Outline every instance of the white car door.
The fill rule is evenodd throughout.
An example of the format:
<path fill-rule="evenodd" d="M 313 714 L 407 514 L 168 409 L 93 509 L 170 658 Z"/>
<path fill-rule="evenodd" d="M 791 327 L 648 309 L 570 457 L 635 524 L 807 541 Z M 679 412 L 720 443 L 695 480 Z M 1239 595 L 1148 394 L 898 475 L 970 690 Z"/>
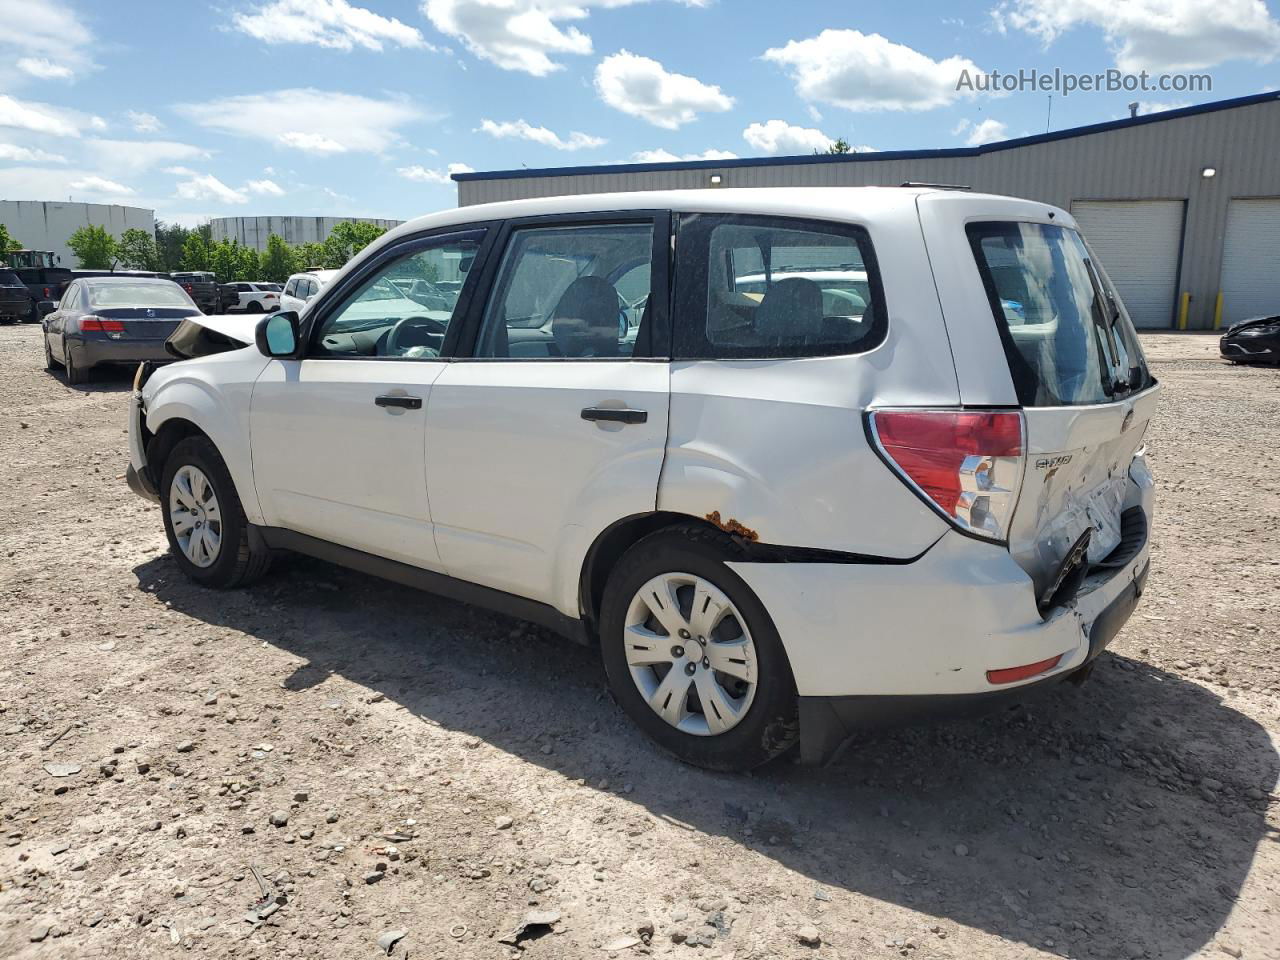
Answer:
<path fill-rule="evenodd" d="M 485 230 L 455 231 L 410 239 L 391 246 L 319 301 L 305 319 L 301 358 L 270 361 L 255 384 L 251 402 L 250 425 L 255 485 L 266 524 L 434 571 L 440 569 L 428 506 L 425 467 L 425 420 L 432 386 L 447 365 L 439 355 L 456 334 L 453 320 L 465 312 L 474 282 L 465 282 L 448 311 L 435 302 L 430 309 L 404 293 L 415 281 L 459 274 L 459 264 L 471 262 L 483 241 Z"/>
<path fill-rule="evenodd" d="M 548 604 L 571 616 L 578 615 L 578 578 L 583 558 L 596 536 L 618 519 L 653 511 L 667 434 L 669 371 L 667 342 L 669 215 L 645 213 L 603 218 L 542 218 L 505 224 L 482 285 L 490 291 L 455 358 L 434 382 L 427 422 L 427 473 L 436 538 L 443 566 L 449 575 Z M 638 327 L 631 327 L 617 286 L 634 289 L 638 270 L 651 305 Z"/>

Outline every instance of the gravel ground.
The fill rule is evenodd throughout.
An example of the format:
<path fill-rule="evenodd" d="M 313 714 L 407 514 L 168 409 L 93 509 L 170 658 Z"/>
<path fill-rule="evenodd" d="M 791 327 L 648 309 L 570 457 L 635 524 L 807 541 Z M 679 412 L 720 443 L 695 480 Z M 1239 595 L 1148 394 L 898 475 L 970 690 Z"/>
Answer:
<path fill-rule="evenodd" d="M 38 327 L 0 327 L 0 537 L 0 957 L 377 957 L 382 934 L 402 931 L 392 955 L 441 958 L 691 956 L 750 958 L 1280 957 L 1280 756 L 1280 591 L 1280 371 L 1224 366 L 1211 338 L 1167 335 L 1145 338 L 1165 394 L 1148 442 L 1160 485 L 1153 574 L 1141 607 L 1088 682 L 996 716 L 869 736 L 823 771 L 779 763 L 749 778 L 696 772 L 657 754 L 610 703 L 596 655 L 513 621 L 306 559 L 284 560 L 254 589 L 219 594 L 188 586 L 167 556 L 158 510 L 124 487 L 126 373 L 109 374 L 80 390 L 41 370 Z M 517 949 L 502 942 L 531 909 L 545 922 Z M 279 898 L 256 923 L 245 915 L 260 897 L 255 868 Z"/>

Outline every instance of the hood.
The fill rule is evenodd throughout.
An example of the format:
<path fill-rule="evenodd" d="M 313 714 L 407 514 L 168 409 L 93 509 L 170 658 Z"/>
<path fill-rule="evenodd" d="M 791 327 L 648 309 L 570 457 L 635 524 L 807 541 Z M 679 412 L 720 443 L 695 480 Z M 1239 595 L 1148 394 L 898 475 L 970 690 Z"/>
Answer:
<path fill-rule="evenodd" d="M 254 344 L 256 324 L 262 319 L 262 315 L 218 315 L 214 316 L 201 314 L 187 318 L 192 322 L 245 345 Z"/>
<path fill-rule="evenodd" d="M 248 316 L 212 316 L 199 314 L 184 318 L 165 342 L 166 351 L 177 359 L 184 360 L 244 348 L 254 343 L 256 323 L 261 319 Z"/>
<path fill-rule="evenodd" d="M 1280 315 L 1272 315 L 1251 318 L 1238 322 L 1229 327 L 1226 333 L 1229 334 L 1236 333 L 1243 329 L 1263 325 L 1280 322 Z"/>

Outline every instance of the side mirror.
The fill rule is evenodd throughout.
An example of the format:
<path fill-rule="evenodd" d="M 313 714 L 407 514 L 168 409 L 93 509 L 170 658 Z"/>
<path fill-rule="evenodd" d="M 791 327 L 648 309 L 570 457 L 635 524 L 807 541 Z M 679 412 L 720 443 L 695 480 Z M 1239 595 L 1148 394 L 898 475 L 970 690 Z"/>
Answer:
<path fill-rule="evenodd" d="M 255 329 L 255 343 L 260 352 L 265 356 L 275 358 L 289 358 L 295 356 L 297 352 L 299 339 L 298 314 L 292 311 L 283 311 L 271 314 L 259 321 Z"/>
<path fill-rule="evenodd" d="M 50 300 L 41 300 L 37 302 L 37 311 L 42 316 L 46 315 L 57 309 L 57 302 Z"/>

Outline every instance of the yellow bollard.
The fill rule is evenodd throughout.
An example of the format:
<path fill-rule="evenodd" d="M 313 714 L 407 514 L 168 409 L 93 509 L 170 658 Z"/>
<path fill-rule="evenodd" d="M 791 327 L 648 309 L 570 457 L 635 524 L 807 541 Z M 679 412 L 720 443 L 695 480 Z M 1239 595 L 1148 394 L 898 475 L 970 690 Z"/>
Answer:
<path fill-rule="evenodd" d="M 1213 322 L 1213 329 L 1218 330 L 1221 326 L 1223 302 L 1223 295 L 1220 290 L 1216 297 Z"/>
<path fill-rule="evenodd" d="M 1189 306 L 1191 295 L 1185 291 L 1180 295 L 1177 329 L 1184 331 L 1187 329 Z"/>

